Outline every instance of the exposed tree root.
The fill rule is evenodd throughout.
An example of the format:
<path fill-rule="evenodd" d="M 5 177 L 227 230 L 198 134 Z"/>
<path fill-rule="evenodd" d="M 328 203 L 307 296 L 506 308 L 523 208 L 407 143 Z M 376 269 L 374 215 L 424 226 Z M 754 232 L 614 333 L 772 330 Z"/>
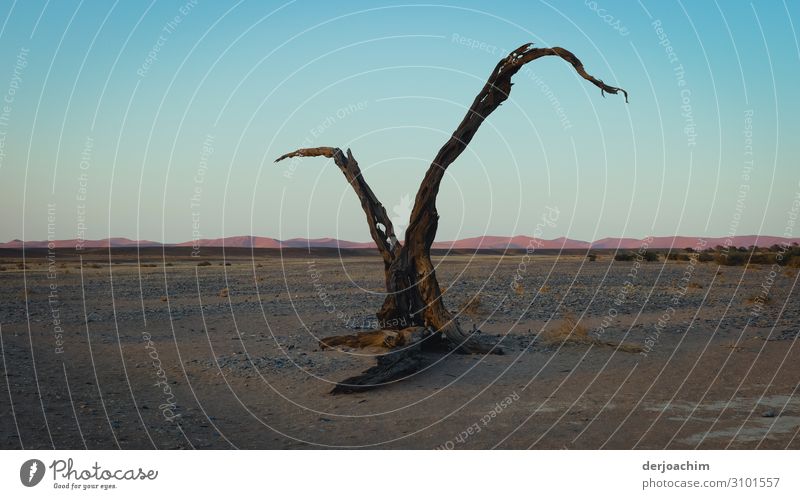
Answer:
<path fill-rule="evenodd" d="M 455 320 L 451 320 L 450 322 L 440 329 L 442 333 L 460 353 L 473 354 L 492 354 L 503 355 L 504 351 L 502 347 L 494 343 L 489 342 L 483 337 L 479 331 L 473 331 L 466 333 L 461 329 L 459 325 Z"/>
<path fill-rule="evenodd" d="M 358 345 L 385 347 L 386 338 L 397 338 L 400 343 L 385 354 L 378 355 L 376 365 L 355 376 L 346 379 L 335 386 L 330 393 L 335 394 L 351 393 L 367 391 L 399 380 L 417 373 L 435 361 L 441 353 L 453 351 L 460 353 L 504 354 L 503 350 L 498 345 L 484 340 L 474 333 L 463 343 L 454 343 L 446 335 L 432 332 L 426 328 L 415 327 L 397 331 L 371 331 L 352 335 L 338 336 L 321 340 L 320 345 L 325 342 L 329 345 L 333 339 L 354 348 L 364 348 Z"/>
<path fill-rule="evenodd" d="M 339 383 L 331 390 L 330 394 L 340 394 L 361 392 L 376 388 L 414 374 L 431 364 L 437 358 L 431 354 L 424 354 L 421 343 L 413 346 L 394 351 L 377 357 L 377 364 L 358 375 L 346 379 Z"/>
<path fill-rule="evenodd" d="M 359 348 L 384 348 L 388 350 L 404 346 L 423 339 L 426 334 L 425 328 L 417 327 L 395 331 L 388 329 L 377 329 L 373 331 L 365 331 L 358 333 L 339 336 L 330 336 L 319 340 L 319 345 L 321 349 L 340 347 Z"/>

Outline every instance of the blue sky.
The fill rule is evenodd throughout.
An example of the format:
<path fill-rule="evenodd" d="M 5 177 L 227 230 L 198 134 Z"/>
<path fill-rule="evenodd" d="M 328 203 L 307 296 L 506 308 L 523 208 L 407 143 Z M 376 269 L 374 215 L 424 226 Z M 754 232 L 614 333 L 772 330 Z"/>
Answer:
<path fill-rule="evenodd" d="M 615 95 L 604 98 L 560 59 L 539 59 L 517 75 L 511 98 L 488 119 L 460 159 L 450 167 L 439 197 L 439 241 L 479 235 L 531 234 L 548 207 L 560 210 L 559 222 L 542 236 L 588 239 L 658 235 L 784 234 L 790 207 L 800 188 L 797 82 L 800 78 L 800 51 L 793 25 L 800 26 L 797 2 L 592 2 L 457 2 L 419 5 L 377 1 L 319 2 L 102 1 L 0 2 L 0 91 L 7 100 L 0 119 L 1 239 L 46 239 L 49 230 L 58 238 L 122 236 L 170 242 L 248 234 L 285 238 L 326 236 L 362 241 L 370 239 L 358 202 L 335 165 L 320 158 L 275 165 L 273 159 L 304 144 L 351 147 L 370 185 L 389 210 L 401 220 L 428 165 L 459 121 L 498 60 L 518 45 L 562 46 L 577 54 L 591 74 L 630 91 L 630 104 Z"/>

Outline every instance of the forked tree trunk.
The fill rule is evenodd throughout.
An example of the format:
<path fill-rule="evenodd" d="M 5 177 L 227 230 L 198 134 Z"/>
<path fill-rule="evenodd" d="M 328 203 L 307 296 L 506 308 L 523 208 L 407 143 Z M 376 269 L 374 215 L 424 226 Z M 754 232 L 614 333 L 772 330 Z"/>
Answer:
<path fill-rule="evenodd" d="M 430 250 L 436 235 L 439 217 L 436 207 L 436 199 L 445 170 L 465 149 L 484 120 L 510 95 L 512 77 L 525 64 L 544 56 L 558 56 L 571 64 L 579 75 L 601 89 L 601 93 L 624 93 L 627 103 L 627 93 L 619 88 L 609 86 L 585 72 L 581 62 L 570 52 L 560 47 L 536 48 L 526 43 L 498 63 L 463 119 L 431 164 L 418 190 L 403 244 L 399 243 L 386 211 L 364 179 L 357 162 L 349 149 L 344 154 L 339 148 L 323 147 L 300 149 L 279 157 L 276 162 L 292 157 L 322 156 L 332 158 L 356 193 L 365 213 L 372 238 L 383 258 L 385 271 L 386 299 L 377 314 L 383 335 L 380 331 L 329 338 L 321 341 L 323 347 L 342 345 L 360 347 L 379 344 L 390 349 L 389 353 L 378 356 L 378 364 L 359 375 L 337 384 L 332 393 L 366 390 L 415 373 L 426 364 L 425 349 L 440 348 L 444 340 L 452 348 L 465 353 L 501 353 L 496 345 L 486 344 L 473 332 L 467 334 L 461 328 L 457 320 L 445 306 L 430 255 Z M 401 336 L 391 332 L 400 330 L 406 331 Z"/>

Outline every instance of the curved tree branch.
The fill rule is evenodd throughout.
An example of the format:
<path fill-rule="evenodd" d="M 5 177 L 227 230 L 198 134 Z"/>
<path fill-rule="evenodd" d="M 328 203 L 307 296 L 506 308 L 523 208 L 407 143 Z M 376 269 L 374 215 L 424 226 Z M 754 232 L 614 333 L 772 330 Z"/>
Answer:
<path fill-rule="evenodd" d="M 415 284 L 425 306 L 424 324 L 440 332 L 467 352 L 487 352 L 486 346 L 481 345 L 461 329 L 456 318 L 448 311 L 442 302 L 441 293 L 430 257 L 430 249 L 437 231 L 439 216 L 436 207 L 436 201 L 441 181 L 448 166 L 455 161 L 466 148 L 484 120 L 508 98 L 512 87 L 511 79 L 525 64 L 545 56 L 558 56 L 570 63 L 579 75 L 599 88 L 602 93 L 624 93 L 627 103 L 627 91 L 607 85 L 586 72 L 580 60 L 568 50 L 559 47 L 547 48 L 534 48 L 530 43 L 518 48 L 498 63 L 462 120 L 447 142 L 441 148 L 427 171 L 418 191 L 405 236 L 404 250 L 413 255 L 414 265 L 416 269 Z"/>
<path fill-rule="evenodd" d="M 317 147 L 299 149 L 281 156 L 275 160 L 276 163 L 288 158 L 297 157 L 312 157 L 321 156 L 332 158 L 354 190 L 360 201 L 366 215 L 371 235 L 383 257 L 387 268 L 394 259 L 399 246 L 392 223 L 385 209 L 367 183 L 362 174 L 357 162 L 349 149 L 344 154 L 339 148 L 327 147 Z"/>
<path fill-rule="evenodd" d="M 625 90 L 607 85 L 586 72 L 580 60 L 571 52 L 560 47 L 546 48 L 536 48 L 531 44 L 525 44 L 512 52 L 498 63 L 480 92 L 476 97 L 467 113 L 450 138 L 442 147 L 430 166 L 418 191 L 406 235 L 406 245 L 415 242 L 424 242 L 428 250 L 434 239 L 437 227 L 438 215 L 435 204 L 440 184 L 446 169 L 465 149 L 484 120 L 508 98 L 512 87 L 511 78 L 526 64 L 543 56 L 558 56 L 571 64 L 579 75 L 599 88 L 602 95 L 606 93 L 614 94 L 623 93 L 627 103 L 628 95 Z"/>

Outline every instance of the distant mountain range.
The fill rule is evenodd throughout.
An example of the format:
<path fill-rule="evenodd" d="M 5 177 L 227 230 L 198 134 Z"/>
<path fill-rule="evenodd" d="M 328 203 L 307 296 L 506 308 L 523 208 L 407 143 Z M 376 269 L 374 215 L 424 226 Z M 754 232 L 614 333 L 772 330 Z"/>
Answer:
<path fill-rule="evenodd" d="M 540 240 L 527 236 L 481 236 L 451 241 L 434 242 L 433 249 L 481 249 L 485 250 L 524 249 L 528 247 L 539 249 L 639 249 L 646 239 L 624 238 L 605 238 L 592 242 L 570 239 L 562 237 L 550 240 Z M 375 247 L 373 242 L 356 242 L 327 238 L 308 239 L 300 238 L 281 240 L 267 237 L 249 236 L 235 236 L 215 239 L 204 239 L 173 244 L 162 244 L 168 247 L 193 247 L 268 248 L 321 248 L 366 249 Z M 778 244 L 800 243 L 800 238 L 788 238 L 773 236 L 746 235 L 732 237 L 729 243 L 726 237 L 703 238 L 706 242 L 706 247 L 725 246 L 747 247 L 752 246 L 766 247 Z M 146 240 L 133 240 L 126 238 L 109 238 L 105 239 L 81 241 L 84 248 L 104 248 L 161 247 L 162 243 Z M 648 248 L 684 248 L 697 246 L 700 238 L 683 236 L 650 237 Z M 48 241 L 23 241 L 17 239 L 4 243 L 0 243 L 0 248 L 10 249 L 31 248 L 47 248 Z M 80 242 L 74 239 L 52 241 L 55 248 L 73 248 Z"/>

